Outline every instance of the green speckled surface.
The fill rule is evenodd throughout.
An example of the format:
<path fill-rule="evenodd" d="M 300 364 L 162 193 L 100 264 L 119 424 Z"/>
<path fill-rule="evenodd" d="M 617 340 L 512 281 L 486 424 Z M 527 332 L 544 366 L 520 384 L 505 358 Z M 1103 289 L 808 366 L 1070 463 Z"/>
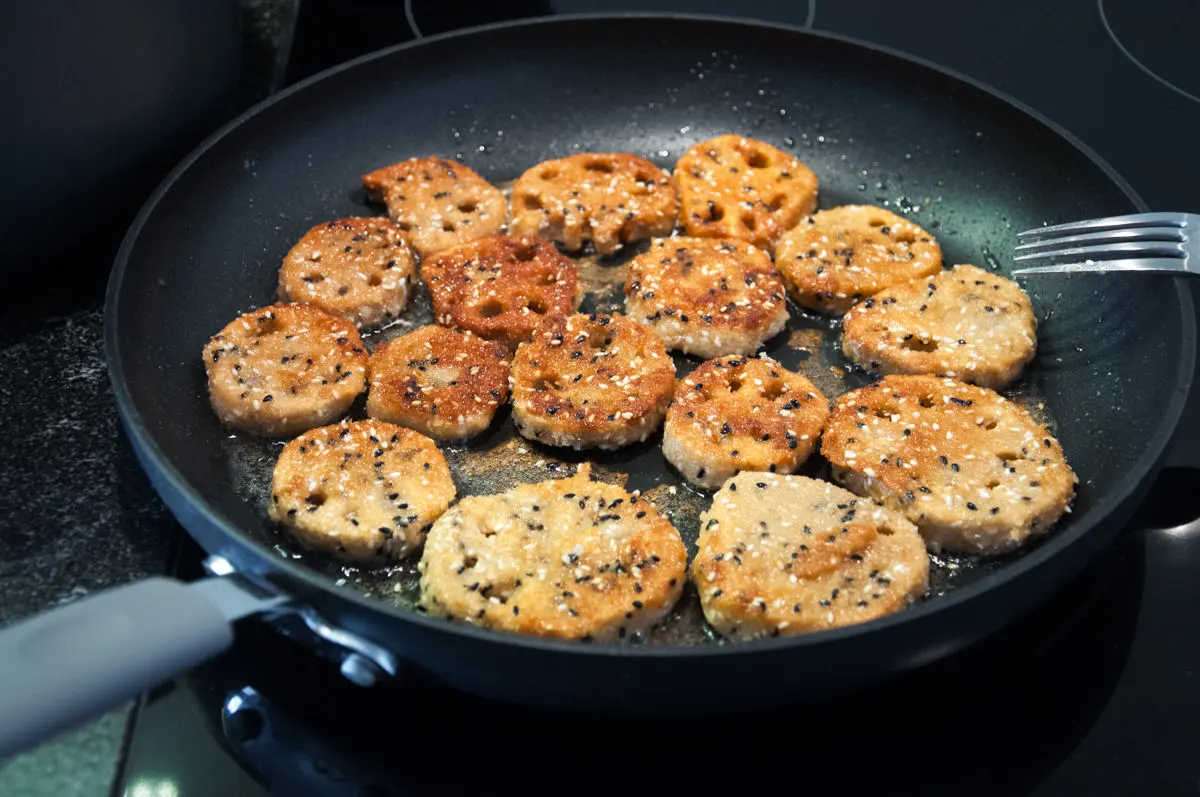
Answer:
<path fill-rule="evenodd" d="M 95 305 L 68 315 L 0 333 L 0 369 L 11 378 L 0 381 L 0 435 L 5 451 L 20 451 L 34 467 L 7 467 L 0 471 L 0 495 L 20 498 L 0 503 L 0 530 L 4 543 L 0 560 L 0 624 L 6 624 L 94 592 L 166 570 L 177 527 L 153 492 L 120 431 L 104 362 L 102 340 L 102 310 Z M 23 755 L 0 764 L 0 795 L 106 795 L 119 765 L 125 729 L 133 703 Z"/>

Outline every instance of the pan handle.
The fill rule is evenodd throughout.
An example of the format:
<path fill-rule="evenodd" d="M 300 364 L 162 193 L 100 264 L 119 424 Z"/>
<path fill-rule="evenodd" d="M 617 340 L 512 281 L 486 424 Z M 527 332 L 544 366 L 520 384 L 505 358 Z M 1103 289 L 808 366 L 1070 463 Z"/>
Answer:
<path fill-rule="evenodd" d="M 154 578 L 105 591 L 0 630 L 0 761 L 112 708 L 226 650 L 233 642 L 232 620 L 282 603 L 283 598 L 259 596 L 233 578 L 210 578 L 188 584 L 165 578 Z"/>

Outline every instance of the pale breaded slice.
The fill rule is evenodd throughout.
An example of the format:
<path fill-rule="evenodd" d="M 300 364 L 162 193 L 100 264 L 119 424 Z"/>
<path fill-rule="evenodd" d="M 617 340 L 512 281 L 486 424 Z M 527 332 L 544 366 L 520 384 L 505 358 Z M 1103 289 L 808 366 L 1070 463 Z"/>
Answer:
<path fill-rule="evenodd" d="M 787 370 L 770 357 L 731 358 L 706 361 L 681 380 L 665 419 L 663 443 L 664 456 L 689 482 L 713 490 L 741 471 L 792 473 L 812 454 L 829 411 L 828 400 L 806 377 Z"/>
<path fill-rule="evenodd" d="M 410 241 L 422 257 L 465 243 L 501 233 L 506 222 L 507 204 L 504 194 L 464 164 L 437 157 L 425 157 L 406 160 L 367 174 L 361 179 L 370 196 L 385 203 L 390 217 L 408 236 Z"/>
<path fill-rule="evenodd" d="M 268 509 L 270 518 L 306 548 L 328 553 L 341 560 L 360 562 L 404 558 L 420 546 L 430 525 L 445 511 L 457 494 L 446 462 L 433 441 L 415 431 L 379 421 L 367 420 L 340 423 L 311 430 L 286 444 L 275 466 Z"/>
<path fill-rule="evenodd" d="M 421 605 L 430 613 L 508 632 L 583 641 L 619 639 L 647 629 L 666 615 L 679 598 L 686 576 L 686 550 L 677 530 L 649 504 L 617 486 L 590 480 L 590 467 L 586 463 L 570 478 L 520 485 L 502 494 L 467 497 L 445 514 L 431 528 L 420 563 Z"/>
<path fill-rule="evenodd" d="M 691 573 L 707 622 L 720 634 L 735 641 L 767 636 L 795 635 L 866 622 L 900 610 L 922 597 L 928 588 L 929 557 L 918 530 L 901 515 L 826 482 L 801 476 L 743 473 L 733 478 L 714 496 L 711 508 L 701 516 L 701 531 Z"/>
<path fill-rule="evenodd" d="M 310 305 L 278 303 L 246 313 L 230 323 L 208 341 L 203 350 L 210 403 L 222 423 L 239 430 L 263 436 L 289 436 L 332 422 L 346 413 L 366 385 L 368 357 L 355 324 Z"/>
<path fill-rule="evenodd" d="M 1047 532 L 1069 507 L 1078 479 L 1065 460 L 1060 444 L 1023 409 L 992 391 L 946 378 L 927 376 L 889 376 L 877 383 L 839 397 L 824 429 L 821 453 L 834 465 L 834 476 L 850 489 L 898 511 L 915 523 L 932 551 L 946 550 L 978 554 L 1004 554 Z"/>
<path fill-rule="evenodd" d="M 930 234 L 915 224 L 884 209 L 870 206 L 849 205 L 818 212 L 802 220 L 781 238 L 775 249 L 776 266 L 787 279 L 792 297 L 800 306 L 827 313 L 844 313 L 855 303 L 894 285 L 938 273 L 942 265 L 941 247 Z"/>
<path fill-rule="evenodd" d="M 470 333 L 435 325 L 429 325 L 377 346 L 370 358 L 370 385 L 366 408 L 368 416 L 416 430 L 436 440 L 453 440 L 469 438 L 487 430 L 498 408 L 508 399 L 509 351 L 504 343 L 482 339 Z"/>
<path fill-rule="evenodd" d="M 386 219 L 353 217 L 319 224 L 310 229 L 286 255 L 279 272 L 278 291 L 282 301 L 310 303 L 331 314 L 349 319 L 360 328 L 372 328 L 388 322 L 399 315 L 408 301 L 410 285 L 414 272 L 414 256 L 402 231 Z"/>
<path fill-rule="evenodd" d="M 421 274 L 430 291 L 436 320 L 441 324 L 471 331 L 480 337 L 506 341 L 511 349 L 526 339 L 545 316 L 556 313 L 569 313 L 578 308 L 584 293 L 575 261 L 561 254 L 551 243 L 532 237 L 497 236 L 456 247 L 425 260 L 421 263 Z"/>
<path fill-rule="evenodd" d="M 668 348 L 705 358 L 754 353 L 762 343 L 782 331 L 788 318 L 784 284 L 766 251 L 741 241 L 700 238 L 655 239 L 648 251 L 628 262 L 625 289 L 627 316 L 657 332 Z"/>
<path fill-rule="evenodd" d="M 623 153 L 584 153 L 564 158 L 542 162 L 524 172 L 513 184 L 510 232 L 515 235 L 534 235 L 560 243 L 568 250 L 577 251 L 590 239 L 599 255 L 613 254 L 625 243 L 672 232 L 678 209 L 678 198 L 670 175 L 646 159 Z"/>
<path fill-rule="evenodd" d="M 514 422 L 519 433 L 532 440 L 556 446 L 613 449 L 648 438 L 660 425 L 675 387 L 674 365 L 657 334 L 621 315 L 549 315 L 530 340 L 518 348 L 512 364 L 511 382 Z"/>
<path fill-rule="evenodd" d="M 895 285 L 854 306 L 843 319 L 843 351 L 847 357 L 867 369 L 882 374 L 926 374 L 947 376 L 996 390 L 1012 382 L 1037 353 L 1036 320 L 1031 300 L 1017 284 L 972 265 L 959 265 L 930 277 Z"/>
<path fill-rule="evenodd" d="M 770 251 L 779 236 L 816 208 L 819 179 L 812 170 L 796 158 L 764 142 L 735 135 L 724 135 L 693 145 L 677 162 L 674 175 L 681 197 L 680 223 L 688 235 L 743 240 Z"/>

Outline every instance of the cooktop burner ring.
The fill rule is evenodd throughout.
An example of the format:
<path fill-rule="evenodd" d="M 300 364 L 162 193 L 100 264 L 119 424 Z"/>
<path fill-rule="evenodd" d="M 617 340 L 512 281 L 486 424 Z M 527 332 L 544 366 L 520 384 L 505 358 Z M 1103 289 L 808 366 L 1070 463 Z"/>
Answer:
<path fill-rule="evenodd" d="M 1097 0 L 1097 9 L 1100 20 L 1106 33 L 1121 53 L 1141 71 L 1162 85 L 1193 102 L 1200 103 L 1200 97 L 1177 85 L 1148 66 L 1133 53 L 1117 34 L 1104 7 L 1105 0 Z"/>
<path fill-rule="evenodd" d="M 418 39 L 425 38 L 428 34 L 421 30 L 414 7 L 414 0 L 404 0 L 403 7 L 404 17 L 412 35 Z M 817 6 L 817 0 L 806 0 L 807 7 L 804 19 L 800 26 L 805 29 L 811 29 L 815 19 Z M 611 9 L 615 12 L 631 9 Z"/>

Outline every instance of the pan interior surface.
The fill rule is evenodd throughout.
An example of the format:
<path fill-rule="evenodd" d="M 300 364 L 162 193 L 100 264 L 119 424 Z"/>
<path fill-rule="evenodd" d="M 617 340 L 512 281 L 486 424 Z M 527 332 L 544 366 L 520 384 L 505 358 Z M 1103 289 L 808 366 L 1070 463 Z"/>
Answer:
<path fill-rule="evenodd" d="M 284 95 L 217 138 L 163 190 L 127 243 L 111 295 L 113 359 L 128 422 L 153 442 L 152 461 L 193 492 L 205 515 L 237 530 L 282 568 L 307 568 L 392 606 L 410 607 L 415 596 L 415 561 L 380 570 L 351 569 L 296 549 L 266 523 L 266 492 L 281 443 L 248 439 L 220 427 L 208 404 L 200 350 L 209 337 L 238 314 L 274 301 L 278 266 L 291 245 L 315 223 L 343 216 L 381 214 L 367 202 L 358 179 L 368 171 L 408 157 L 434 154 L 462 161 L 499 185 L 541 160 L 587 151 L 631 151 L 670 169 L 688 145 L 729 131 L 752 136 L 795 154 L 821 178 L 820 207 L 876 203 L 910 218 L 937 236 L 948 264 L 972 263 L 1007 275 L 1016 230 L 1137 209 L 1131 198 L 1097 163 L 1047 126 L 988 93 L 930 68 L 843 41 L 784 29 L 692 19 L 631 17 L 506 26 L 401 48 L 336 71 Z M 1081 481 L 1075 508 L 1043 545 L 1083 530 L 1104 498 L 1132 489 L 1151 441 L 1160 437 L 1179 390 L 1179 360 L 1188 343 L 1190 316 L 1173 281 L 1080 275 L 1027 282 L 1039 319 L 1039 356 L 1010 394 L 1052 425 Z M 559 477 L 585 458 L 597 463 L 597 475 L 643 491 L 693 544 L 707 496 L 688 487 L 662 460 L 659 437 L 615 453 L 566 452 L 519 440 L 504 412 L 486 435 L 466 445 L 445 448 L 461 494 L 495 492 L 517 482 Z M 792 309 L 789 328 L 766 348 L 786 366 L 804 371 L 830 398 L 871 380 L 841 361 L 836 323 Z M 1000 560 L 936 557 L 930 602 L 1021 560 L 1021 554 Z M 583 263 L 591 290 L 585 308 L 619 308 L 621 258 Z M 677 613 L 650 642 L 694 644 L 710 641 L 693 594 L 686 594 Z M 428 297 L 420 290 L 399 324 L 367 338 L 369 345 L 429 321 Z M 825 466 L 814 460 L 804 473 L 821 476 Z M 681 375 L 698 360 L 678 358 Z M 203 544 L 205 531 L 187 523 Z"/>

